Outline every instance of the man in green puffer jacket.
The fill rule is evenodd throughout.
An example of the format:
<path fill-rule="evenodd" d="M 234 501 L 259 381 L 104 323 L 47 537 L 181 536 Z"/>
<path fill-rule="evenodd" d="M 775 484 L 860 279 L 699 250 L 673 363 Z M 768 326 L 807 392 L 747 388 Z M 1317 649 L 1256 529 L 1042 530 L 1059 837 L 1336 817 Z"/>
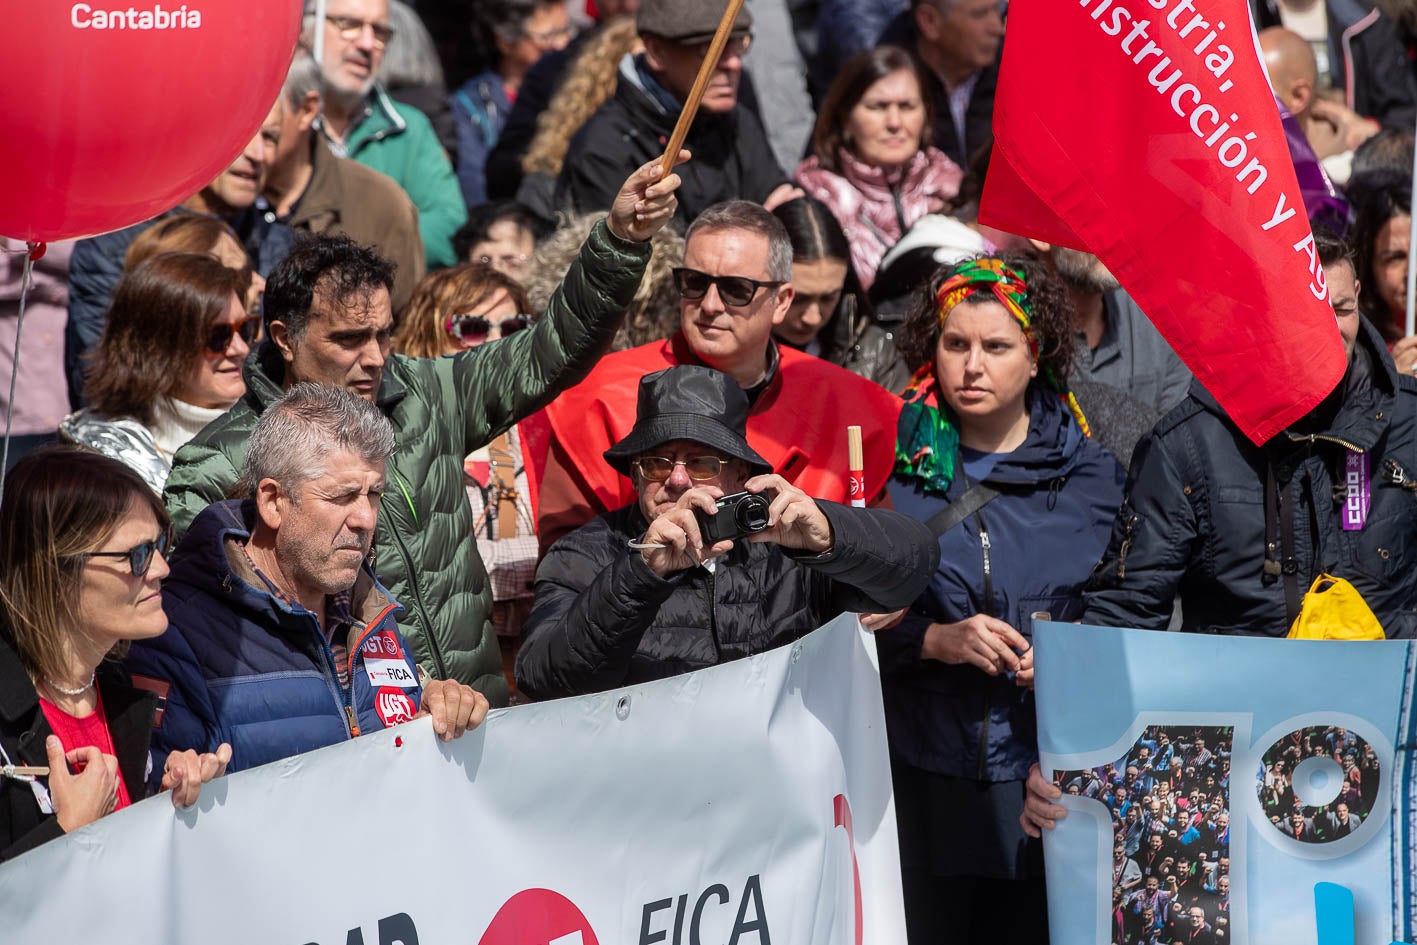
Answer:
<path fill-rule="evenodd" d="M 406 610 L 401 623 L 419 662 L 432 677 L 466 683 L 484 694 L 493 706 L 505 705 L 509 695 L 491 622 L 491 591 L 477 549 L 463 483 L 463 458 L 583 379 L 609 345 L 638 286 L 650 254 L 649 240 L 674 214 L 679 175 L 661 176 L 658 161 L 639 168 L 623 186 L 607 219 L 595 226 L 544 315 L 531 330 L 449 357 L 427 360 L 390 355 L 392 265 L 344 237 L 316 237 L 300 245 L 269 277 L 265 298 L 268 337 L 245 364 L 246 395 L 177 453 L 164 497 L 180 536 L 208 503 L 225 498 L 239 481 L 249 437 L 260 414 L 295 382 L 309 381 L 343 387 L 376 403 L 393 424 L 399 443 L 388 464 L 388 482 L 374 543 L 376 573 Z"/>

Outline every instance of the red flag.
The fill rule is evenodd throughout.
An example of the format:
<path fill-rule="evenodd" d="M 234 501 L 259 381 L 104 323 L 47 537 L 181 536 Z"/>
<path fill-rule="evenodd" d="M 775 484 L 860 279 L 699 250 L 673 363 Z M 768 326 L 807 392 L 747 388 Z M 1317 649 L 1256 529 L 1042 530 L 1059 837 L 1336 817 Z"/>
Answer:
<path fill-rule="evenodd" d="M 1011 0 L 994 116 L 995 144 L 979 219 L 999 229 L 1094 253 L 1107 265 L 1209 391 L 1250 439 L 1261 444 L 1310 410 L 1340 382 L 1347 364 L 1273 95 L 1258 61 L 1245 0 Z"/>

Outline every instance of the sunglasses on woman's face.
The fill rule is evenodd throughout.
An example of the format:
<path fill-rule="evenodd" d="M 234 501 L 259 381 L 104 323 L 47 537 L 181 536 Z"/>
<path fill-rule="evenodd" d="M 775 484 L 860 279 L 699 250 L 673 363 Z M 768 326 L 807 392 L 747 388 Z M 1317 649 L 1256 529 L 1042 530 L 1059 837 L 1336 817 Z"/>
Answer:
<path fill-rule="evenodd" d="M 104 557 L 127 558 L 134 577 L 144 577 L 148 571 L 156 553 L 167 554 L 170 543 L 170 535 L 166 531 L 154 539 L 136 546 L 126 551 L 81 553 L 78 557 Z"/>
<path fill-rule="evenodd" d="M 714 276 L 691 268 L 674 268 L 672 272 L 677 290 L 683 299 L 694 301 L 704 299 L 711 285 L 717 287 L 720 298 L 725 305 L 740 307 L 749 305 L 760 288 L 764 287 L 777 288 L 783 285 L 783 281 L 764 281 L 738 276 Z"/>
<path fill-rule="evenodd" d="M 480 343 L 488 339 L 492 324 L 485 316 L 466 314 L 450 316 L 445 326 L 447 331 L 464 346 Z M 501 320 L 499 324 L 501 337 L 505 337 L 530 326 L 534 318 L 526 314 L 518 314 Z"/>
<path fill-rule="evenodd" d="M 234 337 L 238 334 L 249 347 L 261 338 L 262 322 L 261 316 L 254 315 L 237 324 L 223 323 L 213 326 L 206 343 L 206 349 L 213 354 L 222 354 L 229 348 Z"/>

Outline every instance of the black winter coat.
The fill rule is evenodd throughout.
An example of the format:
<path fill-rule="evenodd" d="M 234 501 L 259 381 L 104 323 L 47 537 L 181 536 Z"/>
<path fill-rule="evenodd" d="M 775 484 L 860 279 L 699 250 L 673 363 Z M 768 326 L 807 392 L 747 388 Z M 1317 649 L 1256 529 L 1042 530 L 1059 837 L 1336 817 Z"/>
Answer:
<path fill-rule="evenodd" d="M 623 183 L 636 168 L 662 155 L 678 115 L 666 111 L 640 86 L 637 71 L 627 63 L 622 65 L 615 94 L 597 110 L 571 141 L 556 188 L 556 205 L 580 212 L 606 211 Z M 779 185 L 788 182 L 788 176 L 778 164 L 760 120 L 741 104 L 726 116 L 699 112 L 685 142 L 694 159 L 676 169 L 683 182 L 677 193 L 678 205 L 677 220 L 685 227 L 709 206 L 726 200 L 743 199 L 759 204 Z"/>
<path fill-rule="evenodd" d="M 124 783 L 133 803 L 146 796 L 145 778 L 156 698 L 151 693 L 133 688 L 127 673 L 118 664 L 106 661 L 98 669 L 96 682 L 102 699 Z M 0 633 L 0 742 L 13 765 L 47 766 L 46 741 L 53 732 L 40 707 L 37 694 L 8 636 Z M 30 783 L 9 778 L 0 778 L 0 861 L 7 861 L 48 841 L 65 835 L 55 815 L 42 813 Z"/>
<path fill-rule="evenodd" d="M 537 571 L 535 607 L 525 626 L 515 669 L 519 689 L 538 699 L 584 694 L 675 675 L 756 654 L 792 642 L 843 612 L 885 613 L 907 606 L 923 591 L 938 564 L 938 549 L 927 527 L 890 510 L 857 509 L 818 500 L 834 531 L 834 549 L 822 556 L 800 555 L 770 543 L 737 543 L 712 572 L 698 567 L 660 579 L 626 543 L 643 535 L 648 526 L 636 504 L 600 516 L 555 543 Z"/>
<path fill-rule="evenodd" d="M 1184 631 L 1285 637 L 1290 625 L 1283 577 L 1265 574 L 1267 470 L 1273 469 L 1278 500 L 1275 524 L 1292 514 L 1294 580 L 1301 595 L 1321 571 L 1352 581 L 1392 638 L 1411 638 L 1417 630 L 1417 438 L 1417 380 L 1398 375 L 1377 331 L 1364 320 L 1352 362 L 1339 389 L 1304 419 L 1259 448 L 1249 441 L 1198 383 L 1137 448 L 1127 489 L 1105 556 L 1089 583 L 1084 624 L 1165 629 L 1171 617 L 1173 600 L 1180 593 Z M 1372 505 L 1362 530 L 1342 530 L 1347 453 L 1358 450 L 1369 456 Z M 1282 546 L 1270 553 L 1271 571 L 1284 569 Z"/>

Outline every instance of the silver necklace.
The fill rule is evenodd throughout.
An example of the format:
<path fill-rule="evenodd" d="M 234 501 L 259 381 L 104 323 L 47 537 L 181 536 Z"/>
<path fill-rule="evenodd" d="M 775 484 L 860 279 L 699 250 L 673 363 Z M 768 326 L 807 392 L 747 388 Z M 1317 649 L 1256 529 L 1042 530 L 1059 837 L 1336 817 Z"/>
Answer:
<path fill-rule="evenodd" d="M 76 697 L 82 695 L 94 687 L 96 676 L 96 671 L 95 671 L 88 682 L 81 687 L 73 688 L 63 686 L 51 679 L 47 678 L 45 680 L 46 685 L 56 692 L 60 694 L 72 697 Z"/>

